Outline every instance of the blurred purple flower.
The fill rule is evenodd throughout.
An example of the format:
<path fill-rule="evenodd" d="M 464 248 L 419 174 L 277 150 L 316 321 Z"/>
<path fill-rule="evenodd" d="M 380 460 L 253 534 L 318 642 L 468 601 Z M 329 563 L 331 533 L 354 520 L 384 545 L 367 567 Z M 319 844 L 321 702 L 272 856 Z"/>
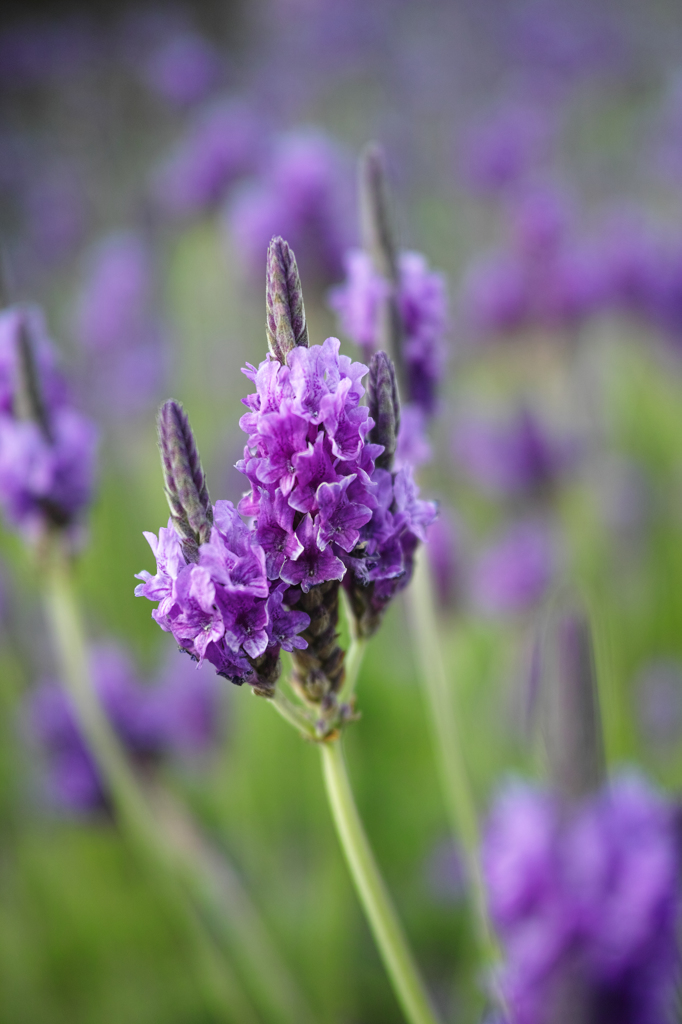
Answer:
<path fill-rule="evenodd" d="M 540 520 L 526 520 L 512 525 L 503 535 L 480 554 L 474 566 L 471 584 L 472 598 L 475 605 L 482 613 L 500 615 L 523 612 L 541 600 L 551 583 L 557 566 L 557 551 L 552 533 L 547 524 Z"/>
<path fill-rule="evenodd" d="M 483 865 L 491 914 L 506 952 L 500 980 L 511 1024 L 543 1024 L 551 1015 L 566 971 L 578 974 L 592 1020 L 622 1024 L 644 1024 L 666 1020 L 678 967 L 677 926 L 680 904 L 680 857 L 675 808 L 637 776 L 622 776 L 567 814 L 548 793 L 519 784 L 506 788 L 493 808 L 483 844 Z"/>
<path fill-rule="evenodd" d="M 428 528 L 426 550 L 428 555 L 440 608 L 451 609 L 457 601 L 462 582 L 461 549 L 460 531 L 454 517 L 440 506 L 438 517 Z"/>
<path fill-rule="evenodd" d="M 455 430 L 453 448 L 455 459 L 469 477 L 483 490 L 492 494 L 505 496 L 527 494 L 552 486 L 574 467 L 578 453 L 576 443 L 571 440 L 557 438 L 550 434 L 534 413 L 529 408 L 522 408 L 511 418 L 505 421 L 486 420 L 472 417 L 461 421 Z"/>
<path fill-rule="evenodd" d="M 161 41 L 149 56 L 144 69 L 144 77 L 149 87 L 163 99 L 179 107 L 186 107 L 204 99 L 219 83 L 223 66 L 223 61 L 219 52 L 206 38 L 192 31 L 181 31 Z"/>
<path fill-rule="evenodd" d="M 537 105 L 511 101 L 496 110 L 478 117 L 475 124 L 467 130 L 460 145 L 462 174 L 466 183 L 480 193 L 497 193 L 516 186 L 546 158 L 549 140 L 552 133 L 548 113 Z"/>
<path fill-rule="evenodd" d="M 394 464 L 396 469 L 408 467 L 416 468 L 429 462 L 432 456 L 432 450 L 427 430 L 427 417 L 424 411 L 420 406 L 413 404 L 406 404 L 401 407 L 400 414 L 400 426 L 397 441 Z"/>
<path fill-rule="evenodd" d="M 98 645 L 91 650 L 90 660 L 96 691 L 112 727 L 131 757 L 140 764 L 150 765 L 172 754 L 200 754 L 218 738 L 220 722 L 219 696 L 216 677 L 175 654 L 151 686 L 141 680 L 128 654 L 117 645 Z M 30 738 L 42 749 L 45 761 L 47 795 L 51 802 L 73 812 L 86 813 L 107 806 L 108 798 L 98 770 L 79 729 L 69 695 L 56 681 L 46 680 L 28 697 L 27 714 Z"/>
<path fill-rule="evenodd" d="M 399 283 L 398 302 L 403 325 L 402 358 L 405 368 L 406 388 L 405 401 L 421 408 L 428 417 L 435 412 L 437 387 L 443 372 L 445 360 L 444 337 L 447 325 L 447 300 L 443 274 L 430 270 L 424 256 L 415 252 L 401 252 L 398 262 Z M 330 292 L 330 304 L 337 314 L 344 332 L 363 348 L 367 359 L 378 349 L 381 308 L 382 301 L 390 291 L 390 285 L 373 270 L 370 256 L 361 250 L 352 250 L 345 256 L 347 281 Z"/>
<path fill-rule="evenodd" d="M 157 394 L 166 374 L 165 329 L 156 307 L 154 255 L 140 232 L 129 230 L 115 232 L 100 240 L 88 253 L 84 262 L 85 272 L 74 310 L 74 333 L 84 351 L 86 363 L 84 385 L 92 405 L 100 413 L 114 413 L 119 416 L 147 407 Z"/>
<path fill-rule="evenodd" d="M 601 247 L 587 240 L 575 238 L 569 231 L 570 214 L 561 198 L 546 188 L 538 188 L 515 200 L 510 210 L 513 233 L 511 247 L 476 260 L 465 274 L 461 289 L 462 315 L 476 338 L 515 333 L 522 329 L 554 330 L 577 327 L 588 317 L 602 309 L 609 301 L 608 281 Z"/>
<path fill-rule="evenodd" d="M 198 110 L 190 120 L 185 132 L 166 159 L 155 171 L 151 185 L 154 196 L 161 210 L 170 217 L 180 219 L 198 216 L 215 207 L 222 201 L 233 184 L 256 168 L 263 152 L 265 139 L 261 118 L 245 103 L 234 99 L 220 99 Z"/>
<path fill-rule="evenodd" d="M 279 136 L 261 174 L 244 185 L 226 210 L 226 224 L 240 257 L 255 275 L 260 275 L 270 239 L 278 234 L 286 238 L 295 253 L 302 279 L 321 289 L 343 277 L 343 257 L 350 241 L 349 226 L 353 221 L 349 194 L 352 178 L 342 153 L 331 139 L 320 133 L 301 130 Z"/>
<path fill-rule="evenodd" d="M 0 502 L 9 521 L 29 537 L 34 537 L 49 524 L 61 527 L 71 526 L 91 499 L 97 441 L 97 432 L 92 422 L 72 408 L 68 401 L 65 386 L 56 368 L 56 360 L 40 311 L 25 307 L 10 307 L 0 314 Z M 40 393 L 40 410 L 29 410 L 33 418 L 20 418 L 27 413 L 20 408 L 19 394 L 25 397 L 20 383 L 22 376 L 21 339 L 25 332 L 29 336 Z"/>

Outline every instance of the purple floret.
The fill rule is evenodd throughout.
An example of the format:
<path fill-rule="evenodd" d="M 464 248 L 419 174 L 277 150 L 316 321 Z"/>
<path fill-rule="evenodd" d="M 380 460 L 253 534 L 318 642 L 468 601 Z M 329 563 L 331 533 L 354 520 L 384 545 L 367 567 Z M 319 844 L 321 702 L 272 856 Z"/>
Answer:
<path fill-rule="evenodd" d="M 548 793 L 518 784 L 504 792 L 493 810 L 484 842 L 483 861 L 490 911 L 504 945 L 505 961 L 500 980 L 511 1024 L 545 1024 L 567 971 L 579 980 L 595 1020 L 609 1024 L 646 1024 L 666 1021 L 678 966 L 676 933 L 680 906 L 680 855 L 674 807 L 637 776 L 622 776 L 567 814 Z"/>

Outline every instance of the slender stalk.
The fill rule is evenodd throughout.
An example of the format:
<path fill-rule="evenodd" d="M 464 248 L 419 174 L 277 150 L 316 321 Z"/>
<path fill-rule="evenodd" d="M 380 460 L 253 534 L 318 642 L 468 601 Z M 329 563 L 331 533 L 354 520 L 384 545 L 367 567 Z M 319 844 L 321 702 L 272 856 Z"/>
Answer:
<path fill-rule="evenodd" d="M 304 738 L 315 740 L 318 738 L 313 724 L 303 711 L 302 711 L 288 699 L 282 691 L 281 686 L 277 686 L 272 697 L 266 698 L 275 709 L 289 724 L 293 725 Z"/>
<path fill-rule="evenodd" d="M 427 994 L 364 831 L 354 800 L 345 764 L 340 740 L 320 744 L 326 789 L 336 828 L 355 886 L 395 992 L 407 1020 L 411 1024 L 437 1024 L 438 1019 Z"/>
<path fill-rule="evenodd" d="M 454 840 L 463 849 L 471 895 L 472 908 L 482 953 L 487 962 L 495 959 L 495 945 L 487 914 L 484 885 L 479 860 L 479 835 L 476 811 L 462 749 L 437 623 L 437 616 L 426 552 L 423 548 L 418 551 L 413 579 L 406 591 L 420 680 L 427 700 L 443 794 Z"/>
<path fill-rule="evenodd" d="M 184 807 L 174 800 L 166 788 L 151 783 L 148 796 L 164 835 L 179 858 L 181 869 L 187 873 L 188 882 L 217 934 L 223 937 L 266 1018 L 284 1024 L 314 1024 L 315 1015 L 272 940 L 259 911 L 230 861 L 206 839 Z"/>
<path fill-rule="evenodd" d="M 143 858 L 171 911 L 182 924 L 191 940 L 204 986 L 204 994 L 216 1018 L 238 1024 L 256 1024 L 258 1018 L 231 967 L 219 954 L 202 921 L 178 884 L 168 852 L 159 838 L 150 809 L 140 790 L 134 773 L 100 705 L 91 680 L 85 636 L 73 587 L 70 562 L 61 535 L 54 533 L 48 541 L 44 567 L 46 615 L 52 632 L 62 679 L 71 698 L 80 727 L 114 802 L 119 820 L 130 840 Z"/>
<path fill-rule="evenodd" d="M 347 652 L 345 662 L 345 677 L 343 685 L 338 696 L 339 702 L 349 704 L 353 699 L 359 673 L 367 644 L 366 638 L 358 637 L 353 637 Z"/>

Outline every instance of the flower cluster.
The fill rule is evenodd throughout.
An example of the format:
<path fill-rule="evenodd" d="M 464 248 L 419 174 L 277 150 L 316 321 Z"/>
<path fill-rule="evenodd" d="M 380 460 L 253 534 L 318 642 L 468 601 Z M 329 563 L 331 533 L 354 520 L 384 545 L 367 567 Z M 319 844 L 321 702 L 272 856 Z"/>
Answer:
<path fill-rule="evenodd" d="M 37 309 L 12 306 L 0 314 L 0 502 L 9 521 L 32 537 L 47 525 L 68 527 L 91 499 L 97 432 L 91 421 L 76 411 L 70 404 L 64 382 L 57 368 L 54 350 L 47 336 L 43 317 Z"/>
<path fill-rule="evenodd" d="M 252 486 L 236 508 L 227 500 L 211 506 L 189 424 L 177 403 L 167 402 L 160 413 L 159 432 L 171 521 L 157 536 L 146 534 L 157 560 L 156 576 L 144 571 L 135 593 L 160 602 L 152 616 L 194 659 L 211 661 L 219 673 L 238 683 L 249 680 L 261 694 L 272 694 L 279 671 L 279 649 L 292 652 L 298 681 L 310 700 L 319 700 L 342 686 L 344 652 L 337 646 L 338 595 L 341 581 L 348 590 L 361 632 L 373 633 L 389 600 L 411 577 L 413 553 L 435 515 L 435 506 L 420 500 L 409 468 L 392 471 L 399 417 L 394 368 L 385 353 L 374 355 L 370 369 L 369 407 L 361 404 L 367 367 L 340 354 L 337 338 L 309 348 L 299 278 L 293 254 L 283 239 L 273 239 L 269 250 L 267 283 L 269 356 L 256 368 L 250 365 L 243 371 L 255 386 L 239 424 L 248 436 L 243 459 L 236 465 Z"/>
<path fill-rule="evenodd" d="M 267 577 L 265 552 L 253 530 L 247 526 L 229 501 L 218 501 L 214 508 L 210 540 L 200 546 L 197 561 L 188 561 L 171 518 L 166 528 L 160 528 L 158 538 L 153 533 L 145 533 L 156 559 L 158 572 L 153 576 L 146 570 L 137 575 L 144 582 L 136 587 L 135 594 L 160 603 L 151 615 L 164 631 L 171 632 L 179 646 L 200 663 L 207 659 L 220 674 L 239 684 L 245 681 L 258 682 L 257 672 L 267 652 L 276 664 L 280 648 L 290 651 L 306 643 L 297 635 L 310 623 L 307 614 L 283 608 L 283 595 L 287 584 L 275 584 Z"/>
<path fill-rule="evenodd" d="M 434 415 L 438 383 L 442 373 L 445 357 L 444 338 L 446 326 L 446 294 L 443 274 L 430 270 L 424 256 L 416 252 L 407 251 L 399 254 L 397 299 L 402 328 L 401 355 L 404 365 L 406 390 L 405 401 L 416 405 L 428 416 Z M 367 358 L 379 348 L 381 305 L 391 290 L 391 284 L 374 269 L 371 257 L 363 250 L 351 250 L 346 257 L 346 282 L 331 292 L 330 303 L 339 316 L 343 331 L 365 350 Z"/>
<path fill-rule="evenodd" d="M 632 1024 L 666 1020 L 678 964 L 676 940 L 680 860 L 674 808 L 640 779 L 626 775 L 570 812 L 544 792 L 518 785 L 507 790 L 494 808 L 484 845 L 483 862 L 491 912 L 507 953 L 500 983 L 512 1024 L 542 1024 L 551 1018 L 569 985 L 579 986 L 580 1000 L 587 1002 L 585 1019 Z"/>
<path fill-rule="evenodd" d="M 219 721 L 219 702 L 215 676 L 206 672 L 196 672 L 189 663 L 175 658 L 151 685 L 143 684 L 126 652 L 113 645 L 101 645 L 92 649 L 90 659 L 96 691 L 105 713 L 122 744 L 138 765 L 149 765 L 170 754 L 198 754 L 206 750 L 217 736 Z M 30 739 L 39 745 L 45 757 L 47 795 L 51 802 L 70 811 L 87 812 L 107 806 L 107 794 L 97 768 L 78 726 L 72 704 L 65 690 L 55 680 L 44 680 L 28 699 L 27 722 Z"/>

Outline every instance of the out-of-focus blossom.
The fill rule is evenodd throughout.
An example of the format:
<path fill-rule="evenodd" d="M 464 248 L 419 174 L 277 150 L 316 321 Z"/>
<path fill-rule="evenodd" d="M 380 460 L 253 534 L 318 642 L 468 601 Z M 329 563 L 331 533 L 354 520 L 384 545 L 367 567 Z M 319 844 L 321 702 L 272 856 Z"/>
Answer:
<path fill-rule="evenodd" d="M 271 238 L 278 235 L 285 237 L 296 253 L 302 278 L 308 285 L 323 288 L 343 277 L 343 256 L 351 240 L 349 228 L 353 221 L 349 197 L 350 176 L 343 155 L 332 140 L 322 134 L 304 130 L 289 133 L 276 140 L 261 173 L 243 185 L 226 211 L 226 223 L 236 251 L 255 275 L 260 276 L 264 257 Z"/>
<path fill-rule="evenodd" d="M 48 524 L 64 527 L 71 526 L 90 501 L 93 483 L 97 435 L 94 425 L 70 405 L 42 316 L 36 308 L 10 307 L 0 314 L 0 502 L 9 522 L 29 536 L 35 536 Z M 32 371 L 26 368 L 27 351 L 33 365 Z M 26 383 L 27 374 L 35 376 L 33 384 Z"/>
<path fill-rule="evenodd" d="M 500 615 L 523 612 L 541 600 L 551 583 L 557 566 L 557 549 L 551 529 L 544 521 L 532 519 L 513 524 L 502 536 L 483 551 L 475 562 L 471 584 L 472 599 L 476 607 L 485 614 Z"/>
<path fill-rule="evenodd" d="M 511 1024 L 542 1024 L 553 1016 L 567 976 L 578 982 L 588 1010 L 588 1019 L 625 1024 L 666 1021 L 678 966 L 677 925 L 680 906 L 680 857 L 675 808 L 638 777 L 624 775 L 573 809 L 562 809 L 557 800 L 545 792 L 519 784 L 507 788 L 494 806 L 483 845 L 483 864 L 491 915 L 504 945 L 505 960 L 499 979 Z"/>
<path fill-rule="evenodd" d="M 552 486 L 574 467 L 577 454 L 576 444 L 572 440 L 558 438 L 550 434 L 535 414 L 529 408 L 523 408 L 508 421 L 495 421 L 472 417 L 459 422 L 453 438 L 453 449 L 456 460 L 467 475 L 484 491 L 497 495 L 516 495 L 531 494 Z"/>
<path fill-rule="evenodd" d="M 159 206 L 168 216 L 181 219 L 200 215 L 217 206 L 224 198 L 232 185 L 255 169 L 264 151 L 264 131 L 261 119 L 246 103 L 231 99 L 220 99 L 198 110 L 191 119 L 184 133 L 166 159 L 155 171 L 152 182 L 152 191 Z"/>
<path fill-rule="evenodd" d="M 426 548 L 438 598 L 439 608 L 452 608 L 458 598 L 462 583 L 461 544 L 459 528 L 452 515 L 440 507 L 438 518 L 428 527 Z"/>
<path fill-rule="evenodd" d="M 61 260 L 71 255 L 84 236 L 87 222 L 87 210 L 84 198 L 84 183 L 78 167 L 57 162 L 42 168 L 40 173 L 36 174 L 34 169 L 21 191 L 19 204 L 23 214 L 23 226 L 19 242 L 18 255 L 21 271 L 29 274 L 36 269 L 50 269 Z"/>
<path fill-rule="evenodd" d="M 188 106 L 205 98 L 216 86 L 220 80 L 223 62 L 218 51 L 207 39 L 195 32 L 182 31 L 163 40 L 149 56 L 144 71 L 144 77 L 149 87 L 162 98 L 179 107 Z"/>
<path fill-rule="evenodd" d="M 420 406 L 413 404 L 409 404 L 401 406 L 400 425 L 395 456 L 395 467 L 399 469 L 409 467 L 414 469 L 431 461 L 432 449 L 427 430 L 428 422 L 426 414 Z"/>
<path fill-rule="evenodd" d="M 168 355 L 164 350 L 165 330 L 156 306 L 156 284 L 152 251 L 140 233 L 131 230 L 116 232 L 106 237 L 87 253 L 84 263 L 85 275 L 77 298 L 74 319 L 75 336 L 84 350 L 86 361 L 86 389 L 92 405 L 101 413 L 125 414 L 147 406 L 157 393 L 164 378 Z"/>
<path fill-rule="evenodd" d="M 682 662 L 672 659 L 660 659 L 651 662 L 644 666 L 637 676 L 636 683 L 636 692 L 640 723 L 647 739 L 654 744 L 669 744 L 677 740 L 682 730 Z"/>
<path fill-rule="evenodd" d="M 510 210 L 512 238 L 510 247 L 476 260 L 465 274 L 461 290 L 462 315 L 470 330 L 478 338 L 515 333 L 523 329 L 557 330 L 576 327 L 608 303 L 608 281 L 601 248 L 590 241 L 574 237 L 569 231 L 570 215 L 562 200 L 550 190 L 538 188 L 515 200 Z"/>
<path fill-rule="evenodd" d="M 447 306 L 445 282 L 442 274 L 430 270 L 424 256 L 415 252 L 402 252 L 398 260 L 399 283 L 397 299 L 404 333 L 401 354 L 407 391 L 404 400 L 421 408 L 428 417 L 435 412 L 437 386 L 442 375 L 445 361 L 444 337 L 447 324 Z M 390 284 L 373 270 L 371 257 L 361 250 L 351 250 L 346 257 L 347 282 L 332 290 L 329 303 L 338 314 L 343 331 L 364 349 L 366 359 L 379 348 L 380 340 L 380 322 L 382 302 L 390 291 Z"/>
<path fill-rule="evenodd" d="M 219 734 L 220 720 L 219 695 L 215 676 L 197 668 L 176 655 L 167 665 L 157 681 L 149 684 L 141 680 L 128 654 L 116 645 L 101 645 L 92 649 L 90 658 L 95 688 L 109 722 L 126 750 L 140 766 L 148 766 L 174 754 L 198 754 L 207 750 Z M 107 806 L 108 797 L 95 762 L 79 729 L 70 698 L 60 684 L 47 679 L 30 696 L 28 702 L 28 724 L 31 737 L 42 749 L 45 761 L 47 795 L 56 805 L 74 812 L 88 812 Z"/>
<path fill-rule="evenodd" d="M 476 191 L 484 193 L 497 193 L 516 186 L 546 158 L 551 131 L 548 115 L 539 106 L 513 101 L 490 113 L 478 117 L 475 125 L 468 129 L 461 143 L 461 169 L 465 182 Z"/>

